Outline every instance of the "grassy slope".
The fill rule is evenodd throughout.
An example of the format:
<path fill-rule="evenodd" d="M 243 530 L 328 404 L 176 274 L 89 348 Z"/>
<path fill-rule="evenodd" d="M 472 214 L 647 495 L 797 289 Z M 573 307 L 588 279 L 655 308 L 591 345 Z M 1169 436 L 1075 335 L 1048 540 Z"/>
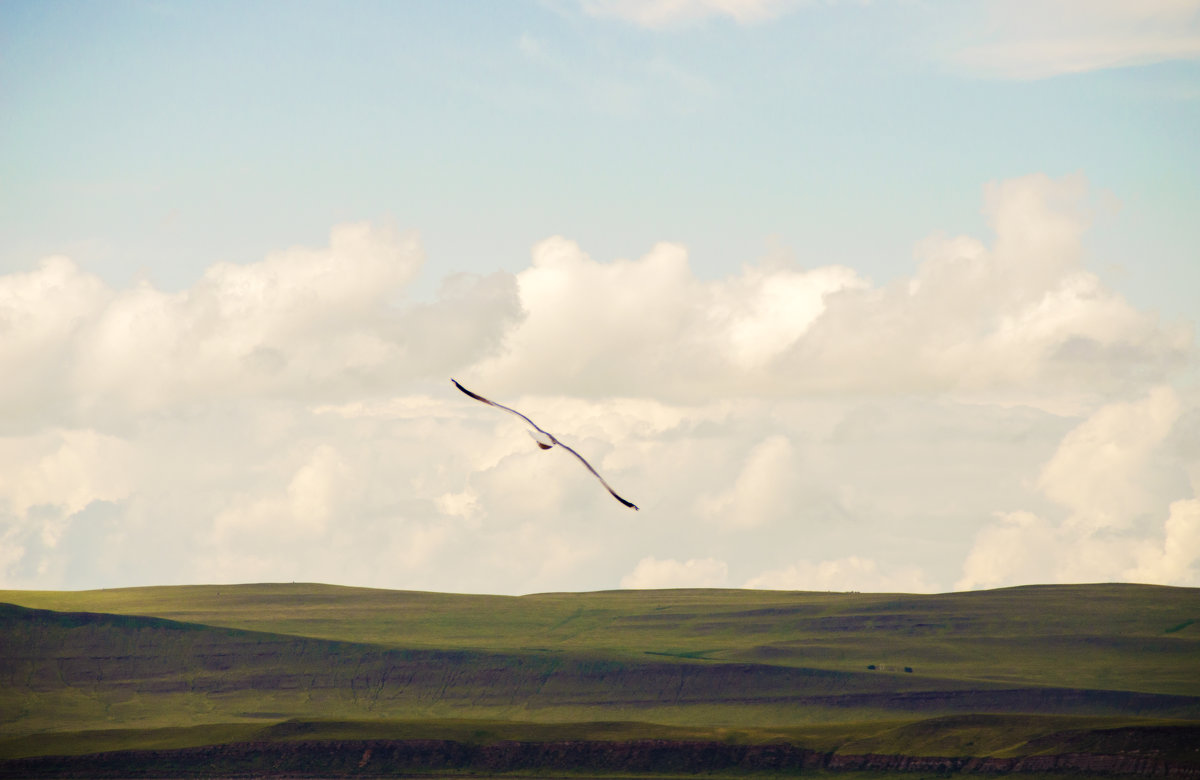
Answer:
<path fill-rule="evenodd" d="M 1086 705 L 1037 718 L 1004 714 L 1006 702 L 987 704 L 987 689 L 1040 685 L 1200 696 L 1200 620 L 1200 590 L 1121 585 L 1038 587 L 933 596 L 725 591 L 651 591 L 497 597 L 398 592 L 303 584 L 129 589 L 85 592 L 0 592 L 0 602 L 64 611 L 112 614 L 106 617 L 9 611 L 0 645 L 0 757 L 121 748 L 199 745 L 242 739 L 375 738 L 391 735 L 568 738 L 689 735 L 743 741 L 782 739 L 842 752 L 995 755 L 1084 744 L 1099 730 L 1157 722 L 1110 710 L 1108 718 L 1081 717 Z M 887 698 L 964 690 L 996 714 L 949 716 Z M 813 697 L 885 696 L 857 706 L 768 701 L 773 690 Z M 595 725 L 596 720 L 658 723 Z M 111 615 L 141 615 L 167 619 L 116 618 Z"/>
<path fill-rule="evenodd" d="M 1200 590 L 1136 585 L 1040 586 L 926 596 L 719 590 L 626 591 L 576 594 L 541 594 L 521 597 L 471 596 L 295 584 L 122 589 L 80 592 L 0 592 L 0 601 L 47 609 L 158 616 L 188 622 L 398 647 L 528 652 L 532 650 L 643 657 L 648 653 L 859 672 L 870 664 L 895 670 L 911 667 L 919 674 L 954 679 L 1200 695 L 1200 675 L 1194 674 L 1200 651 Z"/>
<path fill-rule="evenodd" d="M 724 664 L 655 654 L 614 658 L 597 652 L 569 653 L 407 649 L 206 626 L 145 617 L 43 611 L 11 606 L 0 609 L 0 655 L 4 686 L 0 691 L 0 721 L 7 732 L 106 725 L 160 726 L 313 716 L 349 718 L 471 717 L 550 721 L 633 719 L 688 725 L 723 723 L 778 724 L 887 715 L 888 709 L 876 697 L 953 693 L 964 686 L 959 682 L 910 674 L 860 671 L 846 672 L 741 663 Z M 869 700 L 844 702 L 846 695 Z"/>
<path fill-rule="evenodd" d="M 170 749 L 241 742 L 267 742 L 434 739 L 480 744 L 504 741 L 632 741 L 650 739 L 748 744 L 791 743 L 822 752 L 857 755 L 866 753 L 929 756 L 989 756 L 1008 757 L 1074 750 L 1104 752 L 1105 735 L 1132 727 L 1146 731 L 1165 728 L 1190 729 L 1192 734 L 1200 733 L 1200 724 L 1137 719 L 1057 716 L 970 715 L 899 721 L 889 720 L 774 728 L 684 727 L 636 722 L 591 722 L 552 724 L 511 721 L 484 721 L 453 719 L 340 721 L 336 720 L 292 720 L 271 724 L 242 723 L 144 729 L 102 729 L 73 732 L 49 732 L 0 738 L 0 759 L 47 755 L 80 755 L 117 750 Z"/>

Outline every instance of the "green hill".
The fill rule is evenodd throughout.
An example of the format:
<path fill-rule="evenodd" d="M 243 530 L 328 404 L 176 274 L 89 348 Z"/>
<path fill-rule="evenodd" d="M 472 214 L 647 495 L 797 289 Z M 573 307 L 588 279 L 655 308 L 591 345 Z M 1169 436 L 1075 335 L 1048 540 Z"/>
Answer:
<path fill-rule="evenodd" d="M 833 755 L 877 754 L 990 757 L 1138 751 L 1158 738 L 1157 760 L 1193 761 L 1185 746 L 1200 730 L 1200 590 L 1131 585 L 1043 586 L 932 596 L 704 590 L 635 591 L 507 597 L 437 594 L 293 584 L 143 588 L 79 592 L 0 592 L 0 758 L 79 754 L 121 749 L 162 750 L 221 744 L 433 739 L 463 745 L 511 741 L 624 742 L 641 739 L 745 745 L 781 743 Z"/>

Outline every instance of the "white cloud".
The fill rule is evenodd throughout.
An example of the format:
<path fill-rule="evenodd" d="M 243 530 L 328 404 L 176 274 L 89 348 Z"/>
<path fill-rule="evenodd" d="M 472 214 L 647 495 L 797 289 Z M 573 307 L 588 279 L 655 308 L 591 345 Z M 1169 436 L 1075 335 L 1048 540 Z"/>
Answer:
<path fill-rule="evenodd" d="M 796 0 L 581 0 L 582 8 L 591 15 L 618 18 L 644 27 L 657 28 L 704 19 L 713 16 L 725 16 L 743 24 L 763 21 L 779 15 L 797 4 Z"/>
<path fill-rule="evenodd" d="M 744 587 L 752 589 L 781 590 L 884 592 L 900 592 L 925 593 L 937 590 L 917 567 L 902 566 L 891 572 L 882 571 L 875 560 L 854 556 L 817 563 L 801 562 L 782 569 L 767 571 L 747 581 Z"/>
<path fill-rule="evenodd" d="M 781 520 L 795 511 L 795 491 L 791 490 L 799 478 L 797 463 L 792 445 L 786 436 L 775 434 L 759 443 L 748 453 L 733 485 L 726 490 L 713 494 L 702 495 L 697 504 L 698 513 L 721 524 L 733 527 L 757 527 Z"/>
<path fill-rule="evenodd" d="M 695 588 L 706 588 L 725 587 L 728 577 L 728 565 L 724 562 L 713 558 L 693 559 L 682 562 L 673 559 L 659 560 L 651 556 L 641 559 L 633 571 L 621 579 L 621 587 L 634 589 Z"/>
<path fill-rule="evenodd" d="M 726 332 L 722 348 L 733 366 L 744 371 L 762 368 L 779 356 L 812 326 L 825 311 L 827 297 L 842 290 L 867 289 L 868 283 L 849 268 L 830 266 L 806 272 L 783 268 L 757 267 L 747 268 L 741 277 L 713 288 L 709 316 Z"/>
<path fill-rule="evenodd" d="M 1151 454 L 1164 440 L 1179 417 L 1182 406 L 1177 394 L 1170 387 L 1158 387 L 1141 401 L 1111 404 L 1102 408 L 1064 438 L 1056 454 L 1043 470 L 1039 484 L 1048 497 L 1071 511 L 1071 523 L 1082 528 L 1093 529 L 1124 526 L 1138 514 L 1153 509 L 1153 492 L 1149 489 L 1155 477 Z"/>
<path fill-rule="evenodd" d="M 506 335 L 500 355 L 476 366 L 481 381 L 506 393 L 529 389 L 595 396 L 612 394 L 678 400 L 743 395 L 843 392 L 985 392 L 1040 387 L 1052 395 L 1082 391 L 1098 396 L 1165 375 L 1190 355 L 1191 329 L 1160 323 L 1154 315 L 1138 311 L 1084 268 L 1082 238 L 1087 226 L 1087 186 L 1082 177 L 1031 176 L 988 186 L 985 210 L 997 235 L 991 248 L 974 238 L 933 236 L 919 244 L 920 265 L 911 279 L 881 289 L 846 268 L 826 267 L 806 270 L 780 265 L 752 266 L 731 277 L 703 283 L 692 274 L 683 247 L 661 243 L 639 260 L 596 263 L 571 241 L 553 238 L 534 247 L 532 266 L 517 275 L 518 296 L 527 316 Z"/>
<path fill-rule="evenodd" d="M 1087 186 L 1080 176 L 1054 180 L 1044 176 L 1031 176 L 988 186 L 985 211 L 997 235 L 991 250 L 972 239 L 930 237 L 919 246 L 921 263 L 912 279 L 885 289 L 847 290 L 829 299 L 826 312 L 792 348 L 792 370 L 806 372 L 812 384 L 838 390 L 873 389 L 976 392 L 996 388 L 1017 389 L 1035 384 L 1047 388 L 1088 387 L 1107 392 L 1145 374 L 1164 371 L 1189 353 L 1191 334 L 1187 328 L 1163 326 L 1152 316 L 1137 311 L 1083 268 L 1081 238 L 1087 223 L 1082 208 Z"/>
<path fill-rule="evenodd" d="M 284 489 L 275 495 L 237 501 L 214 518 L 213 531 L 216 543 L 239 542 L 248 534 L 274 541 L 285 541 L 295 537 L 321 538 L 327 530 L 330 523 L 336 520 L 339 508 L 346 503 L 346 494 L 359 488 L 354 472 L 333 447 L 324 444 L 316 447 L 308 458 L 295 470 Z"/>
<path fill-rule="evenodd" d="M 519 385 L 554 390 L 588 386 L 596 394 L 634 390 L 649 375 L 666 369 L 686 371 L 686 362 L 703 354 L 704 344 L 687 342 L 681 330 L 697 314 L 693 305 L 699 285 L 687 266 L 686 251 L 678 245 L 660 244 L 639 261 L 594 262 L 574 242 L 552 237 L 534 246 L 532 266 L 517 275 L 521 307 L 527 314 L 520 327 L 508 333 L 504 355 L 479 367 L 488 385 L 505 389 Z"/>
<path fill-rule="evenodd" d="M 985 0 L 968 4 L 934 4 L 925 8 L 907 8 L 905 12 L 915 24 L 924 24 L 926 33 L 915 32 L 917 46 L 952 66 L 980 76 L 1005 79 L 1038 79 L 1105 69 L 1145 65 L 1168 61 L 1200 59 L 1200 0 Z M 729 19 L 744 25 L 762 23 L 805 8 L 824 9 L 838 0 L 815 3 L 802 0 L 578 0 L 584 11 L 592 16 L 618 19 L 644 28 L 659 29 L 675 28 L 713 18 Z M 860 12 L 864 3 L 842 3 Z M 858 19 L 857 24 L 880 23 Z"/>
<path fill-rule="evenodd" d="M 761 262 L 719 279 L 697 279 L 682 246 L 662 243 L 635 260 L 595 261 L 569 240 L 553 237 L 533 247 L 531 265 L 515 275 L 449 276 L 434 301 L 410 303 L 403 296 L 424 254 L 414 236 L 367 225 L 338 226 L 327 248 L 287 250 L 246 266 L 216 265 L 193 287 L 169 294 L 146 284 L 112 288 L 61 257 L 0 279 L 0 375 L 14 380 L 0 384 L 0 580 L 18 587 L 83 587 L 160 582 L 314 579 L 389 587 L 498 592 L 643 586 L 725 585 L 748 578 L 757 587 L 930 591 L 959 577 L 970 586 L 1091 576 L 1187 579 L 1194 570 L 1190 474 L 1200 474 L 1186 427 L 1200 413 L 1173 373 L 1193 359 L 1189 331 L 1136 309 L 1086 270 L 1087 186 L 1083 179 L 1034 176 L 993 185 L 984 194 L 995 237 L 933 235 L 920 244 L 912 277 L 879 287 L 847 267 Z M 620 507 L 568 452 L 536 448 L 517 419 L 460 395 L 447 377 L 525 412 L 581 452 L 641 513 Z"/>
<path fill-rule="evenodd" d="M 135 456 L 135 448 L 127 441 L 90 430 L 51 430 L 38 435 L 7 438 L 0 438 L 0 500 L 5 500 L 11 512 L 24 517 L 32 508 L 44 505 L 57 508 L 67 515 L 76 513 L 95 501 L 115 501 L 127 497 L 133 488 L 130 477 Z"/>
<path fill-rule="evenodd" d="M 451 542 L 454 532 L 452 527 L 431 522 L 423 524 L 416 523 L 406 525 L 395 543 L 392 552 L 396 563 L 407 569 L 415 569 L 428 565 L 436 560 L 437 554 Z"/>
<path fill-rule="evenodd" d="M 1139 554 L 1137 566 L 1123 573 L 1130 581 L 1195 586 L 1200 585 L 1200 568 L 1196 565 L 1200 560 L 1200 499 L 1179 500 L 1171 504 L 1168 518 L 1164 528 L 1164 539 L 1161 547 L 1149 547 Z"/>
<path fill-rule="evenodd" d="M 92 510 L 105 505 L 126 507 L 139 486 L 136 474 L 142 456 L 134 442 L 89 430 L 52 428 L 35 434 L 0 438 L 0 581 L 11 577 L 13 571 L 24 571 L 35 578 L 59 576 L 64 548 L 69 548 L 76 537 L 95 537 L 97 521 Z M 96 556 L 104 555 L 104 544 L 94 544 L 89 552 Z M 122 536 L 119 530 L 112 538 Z"/>
<path fill-rule="evenodd" d="M 1061 547 L 1057 530 L 1050 524 L 1032 513 L 1019 511 L 1000 514 L 999 521 L 982 529 L 963 564 L 963 574 L 954 587 L 960 590 L 995 587 L 1012 584 L 1046 581 L 1055 569 L 1055 552 Z"/>
<path fill-rule="evenodd" d="M 3 582 L 12 582 L 12 573 L 26 556 L 27 550 L 21 539 L 23 529 L 17 523 L 9 523 L 0 534 L 0 573 L 3 573 Z"/>
<path fill-rule="evenodd" d="M 139 411 L 220 392 L 284 392 L 354 381 L 390 362 L 404 362 L 403 344 L 386 332 L 387 305 L 413 276 L 423 260 L 414 235 L 403 236 L 362 223 L 335 227 L 328 250 L 295 249 L 273 255 L 260 263 L 242 266 L 223 263 L 211 267 L 196 286 L 179 294 L 166 294 L 146 285 L 116 293 L 81 335 L 75 381 L 83 392 L 98 400 L 119 398 Z"/>
<path fill-rule="evenodd" d="M 57 256 L 41 260 L 34 271 L 0 276 L 0 374 L 6 378 L 0 385 L 0 425 L 12 426 L 15 422 L 41 415 L 45 406 L 63 402 L 69 392 L 74 343 L 89 321 L 112 297 L 112 292 L 96 277 L 82 273 L 68 258 Z"/>
<path fill-rule="evenodd" d="M 402 379 L 442 372 L 490 347 L 506 320 L 518 315 L 510 277 L 450 277 L 436 303 L 401 308 L 397 304 L 424 257 L 415 236 L 361 223 L 335 226 L 328 249 L 290 249 L 244 267 L 223 263 L 212 266 L 193 288 L 170 294 L 143 283 L 126 290 L 113 290 L 63 257 L 44 260 L 34 272 L 0 277 L 0 374 L 16 378 L 0 385 L 0 424 L 19 429 L 47 420 L 111 421 L 219 398 L 295 396 L 310 399 L 353 397 L 393 385 Z"/>
<path fill-rule="evenodd" d="M 436 499 L 437 509 L 444 515 L 460 517 L 469 520 L 476 518 L 480 512 L 479 495 L 473 488 L 468 488 L 462 491 L 444 493 Z"/>
<path fill-rule="evenodd" d="M 1163 446 L 1181 414 L 1182 402 L 1173 389 L 1159 386 L 1140 401 L 1106 404 L 1065 436 L 1051 459 L 1044 465 L 1037 486 L 1067 512 L 1057 521 L 1026 511 L 1001 513 L 999 521 L 980 530 L 964 563 L 957 588 L 975 588 L 1040 581 L 1065 582 L 1136 579 L 1167 584 L 1191 584 L 1197 574 L 1190 568 L 1200 555 L 1196 511 L 1199 504 L 1193 499 L 1175 500 L 1166 508 L 1172 492 L 1188 489 L 1184 464 L 1170 457 Z M 1160 525 L 1163 511 L 1167 511 L 1166 523 Z"/>
<path fill-rule="evenodd" d="M 1142 0 L 1134 3 L 1123 0 L 988 0 L 975 30 L 969 33 L 970 42 L 952 55 L 953 60 L 980 74 L 1004 78 L 1030 79 L 1109 68 L 1140 65 L 1172 60 L 1200 58 L 1200 0 Z"/>

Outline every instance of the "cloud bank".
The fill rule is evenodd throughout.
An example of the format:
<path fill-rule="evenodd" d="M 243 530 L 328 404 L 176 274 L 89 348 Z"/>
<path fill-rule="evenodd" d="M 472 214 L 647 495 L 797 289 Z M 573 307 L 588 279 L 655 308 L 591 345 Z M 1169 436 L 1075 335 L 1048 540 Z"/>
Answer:
<path fill-rule="evenodd" d="M 1175 60 L 1200 59 L 1200 2 L 1196 0 L 1150 0 L 1134 3 L 1117 0 L 991 0 L 983 4 L 983 15 L 967 34 L 968 43 L 950 58 L 980 75 L 1004 78 L 1032 79 L 1111 68 L 1144 65 Z"/>
<path fill-rule="evenodd" d="M 1133 579 L 1180 584 L 1196 582 L 1200 453 L 1193 444 L 1200 406 L 1183 378 L 1194 368 L 1191 328 L 1136 309 L 1086 268 L 1089 190 L 1083 178 L 1032 176 L 987 186 L 983 206 L 994 236 L 932 235 L 918 244 L 912 276 L 882 287 L 848 267 L 761 261 L 725 278 L 702 280 L 691 272 L 685 247 L 661 243 L 639 258 L 599 262 L 567 238 L 551 237 L 533 247 L 530 266 L 515 274 L 450 275 L 433 301 L 413 301 L 406 292 L 425 262 L 417 235 L 365 223 L 337 226 L 326 248 L 293 248 L 247 265 L 215 264 L 191 288 L 171 294 L 144 283 L 118 290 L 61 256 L 0 280 L 0 392 L 0 583 L 16 587 L 94 587 L 126 584 L 304 579 L 390 587 L 496 592 L 625 587 L 745 587 L 923 591 L 1077 579 Z M 449 377 L 522 410 L 584 454 L 642 513 L 621 508 L 568 453 L 537 450 L 515 419 L 461 397 L 445 380 Z"/>
<path fill-rule="evenodd" d="M 15 380 L 0 385 L 0 425 L 15 431 L 51 420 L 103 425 L 218 399 L 289 397 L 306 400 L 345 398 L 457 365 L 486 350 L 505 319 L 517 315 L 516 301 L 508 278 L 449 278 L 439 303 L 425 306 L 395 306 L 424 260 L 417 236 L 361 223 L 334 227 L 328 249 L 291 249 L 246 266 L 223 263 L 212 266 L 191 289 L 169 294 L 144 283 L 122 290 L 112 289 L 65 257 L 46 257 L 33 271 L 0 277 L 0 309 L 4 315 L 0 362 Z M 436 345 L 424 337 L 425 332 L 438 332 Z M 471 320 L 457 315 L 464 307 L 473 311 Z"/>
<path fill-rule="evenodd" d="M 1085 180 L 1078 176 L 1057 180 L 1036 176 L 989 186 L 984 211 L 997 236 L 990 247 L 976 238 L 933 235 L 919 244 L 917 272 L 902 283 L 882 288 L 844 267 L 750 266 L 734 277 L 703 283 L 691 275 L 684 247 L 661 243 L 640 259 L 598 263 L 565 238 L 548 239 L 534 248 L 532 266 L 516 275 L 518 294 L 526 316 L 506 335 L 501 352 L 474 369 L 492 387 L 582 394 L 612 394 L 684 399 L 728 395 L 872 392 L 978 392 L 1032 388 L 1118 391 L 1170 371 L 1190 354 L 1191 330 L 1161 324 L 1153 314 L 1138 312 L 1083 266 L 1082 236 L 1087 226 Z"/>
<path fill-rule="evenodd" d="M 1041 472 L 1037 486 L 1066 513 L 1054 521 L 1023 510 L 999 514 L 998 521 L 981 530 L 965 564 L 958 588 L 990 587 L 1025 582 L 1033 575 L 1052 582 L 1116 580 L 1200 586 L 1200 500 L 1196 485 L 1189 485 L 1185 468 L 1164 448 L 1184 409 L 1176 392 L 1168 387 L 1156 387 L 1143 399 L 1104 405 L 1066 435 Z M 1173 502 L 1165 497 L 1189 495 Z"/>
<path fill-rule="evenodd" d="M 1136 3 L 1123 0 L 986 0 L 974 3 L 937 3 L 903 9 L 910 27 L 896 33 L 920 42 L 920 48 L 954 69 L 989 78 L 1029 80 L 1115 68 L 1200 58 L 1200 0 L 1145 0 Z M 617 19 L 646 29 L 677 29 L 708 19 L 729 19 L 743 25 L 761 24 L 794 13 L 827 11 L 829 5 L 842 5 L 862 12 L 862 2 L 805 2 L 801 0 L 580 0 L 581 10 L 592 16 Z"/>

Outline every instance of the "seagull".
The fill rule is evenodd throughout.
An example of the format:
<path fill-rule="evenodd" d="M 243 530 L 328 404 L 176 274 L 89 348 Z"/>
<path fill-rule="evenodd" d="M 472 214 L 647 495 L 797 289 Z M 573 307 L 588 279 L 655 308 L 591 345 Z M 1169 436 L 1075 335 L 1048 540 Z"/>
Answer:
<path fill-rule="evenodd" d="M 513 409 L 494 402 L 479 395 L 467 389 L 451 377 L 451 382 L 463 393 L 476 400 L 486 404 L 506 411 L 518 416 L 544 437 L 544 439 L 529 431 L 539 448 L 546 450 L 558 445 L 573 455 L 595 476 L 614 498 L 627 507 L 638 510 L 637 506 L 618 495 L 590 464 L 577 452 L 540 427 L 525 415 Z"/>

